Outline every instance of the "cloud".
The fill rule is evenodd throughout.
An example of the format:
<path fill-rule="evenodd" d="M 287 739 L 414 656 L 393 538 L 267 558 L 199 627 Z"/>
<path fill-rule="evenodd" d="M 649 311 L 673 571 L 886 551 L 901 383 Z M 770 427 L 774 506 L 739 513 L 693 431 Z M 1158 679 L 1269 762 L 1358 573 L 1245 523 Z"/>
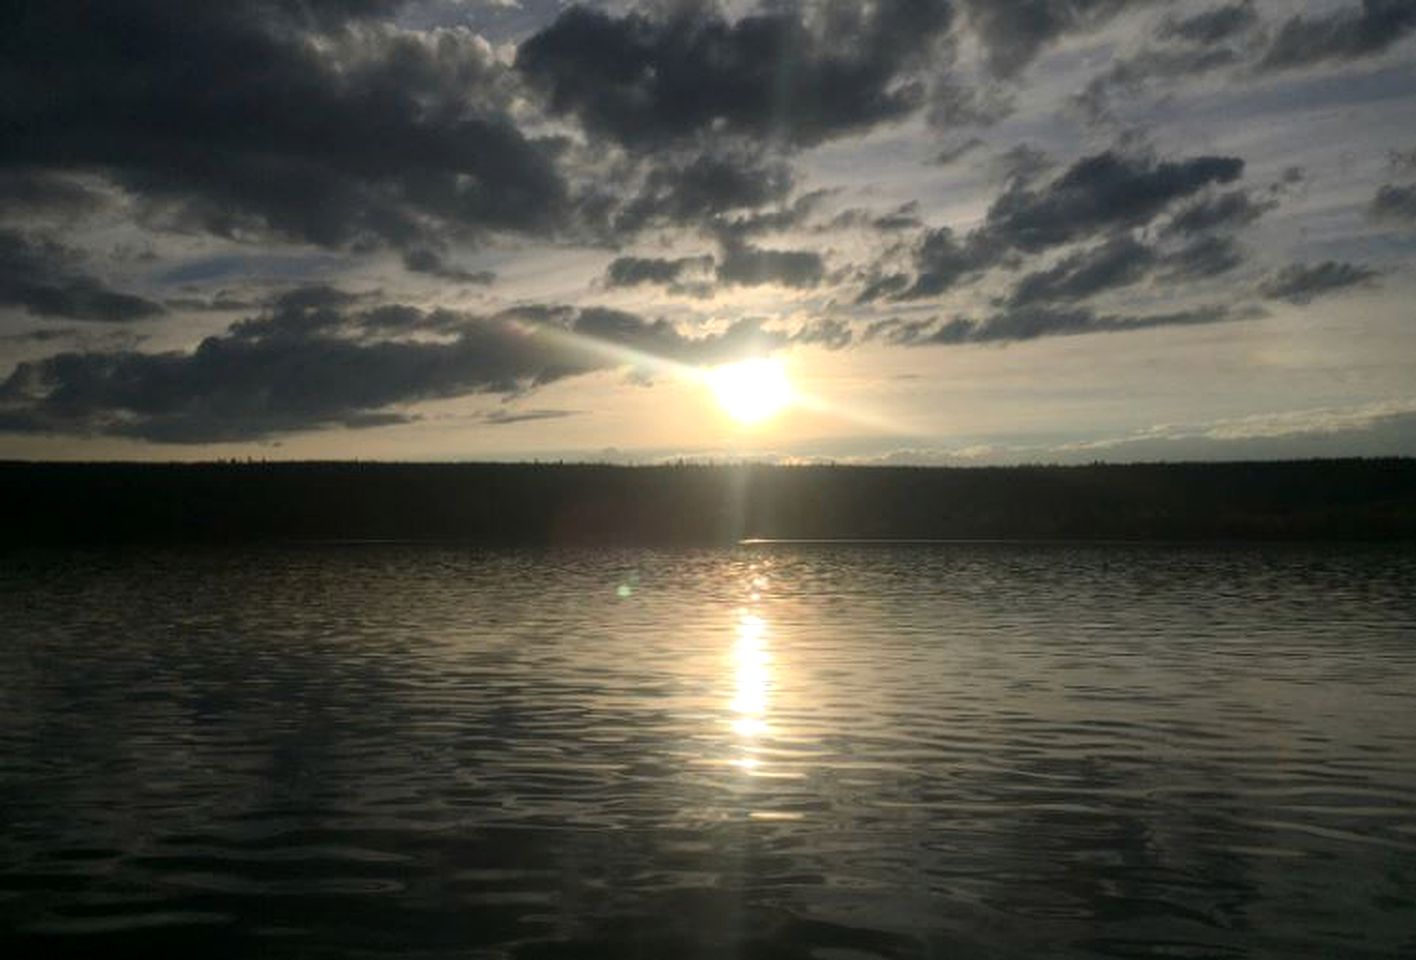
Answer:
<path fill-rule="evenodd" d="M 1416 149 L 1404 150 L 1393 149 L 1388 151 L 1388 159 L 1389 165 L 1393 171 L 1401 173 L 1416 173 Z"/>
<path fill-rule="evenodd" d="M 560 419 L 580 415 L 583 411 L 557 409 L 529 409 L 525 410 L 497 410 L 490 412 L 479 418 L 480 422 L 490 425 L 508 425 L 518 423 Z"/>
<path fill-rule="evenodd" d="M 1242 264 L 1244 259 L 1244 251 L 1231 236 L 1204 235 L 1162 258 L 1159 262 L 1164 269 L 1160 279 L 1172 282 L 1213 277 L 1229 272 Z"/>
<path fill-rule="evenodd" d="M 1238 226 L 1257 214 L 1253 206 L 1224 199 L 1212 204 L 1202 202 L 1182 212 L 1171 224 L 1184 220 L 1177 229 L 1165 231 L 1191 238 L 1184 245 L 1165 252 L 1123 233 L 1098 245 L 1068 254 L 1046 269 L 1027 274 L 1014 285 L 1007 304 L 1014 308 L 1054 302 L 1074 302 L 1133 285 L 1152 276 L 1169 283 L 1215 277 L 1237 268 L 1244 261 L 1244 252 L 1232 236 L 1201 231 L 1220 231 Z"/>
<path fill-rule="evenodd" d="M 130 350 L 67 352 L 18 364 L 0 386 L 0 430 L 34 433 L 119 435 L 163 443 L 197 443 L 261 439 L 309 429 L 385 425 L 415 419 L 407 407 L 422 401 L 480 394 L 515 395 L 553 381 L 630 362 L 611 348 L 620 347 L 683 363 L 714 363 L 789 344 L 792 334 L 764 330 L 758 321 L 741 320 L 720 333 L 691 337 L 668 322 L 608 309 L 533 305 L 491 316 L 390 304 L 370 304 L 368 298 L 325 286 L 286 293 L 265 313 L 233 324 L 223 334 L 206 338 L 192 352 L 143 353 Z M 803 343 L 821 335 L 808 331 Z"/>
<path fill-rule="evenodd" d="M 824 273 L 823 260 L 819 254 L 809 251 L 764 249 L 737 242 L 730 242 L 724 245 L 723 257 L 717 268 L 718 279 L 724 283 L 740 285 L 778 284 L 783 286 L 800 288 L 813 287 L 820 283 Z"/>
<path fill-rule="evenodd" d="M 856 304 L 865 304 L 880 300 L 902 298 L 911 288 L 911 277 L 902 272 L 885 272 L 876 267 L 866 273 L 866 281 L 856 298 Z"/>
<path fill-rule="evenodd" d="M 1159 424 L 1125 435 L 1063 444 L 1050 448 L 1059 460 L 1092 459 L 1103 452 L 1111 459 L 1288 459 L 1342 456 L 1388 456 L 1409 450 L 1416 433 L 1416 399 L 1398 398 L 1344 407 L 1320 407 L 1260 413 L 1205 422 Z M 1020 454 L 1027 448 L 1014 448 Z"/>
<path fill-rule="evenodd" d="M 853 343 L 854 337 L 852 330 L 845 322 L 837 318 L 822 318 L 804 325 L 790 339 L 795 344 L 819 346 L 829 350 L 843 349 Z"/>
<path fill-rule="evenodd" d="M 95 212 L 109 204 L 109 197 L 71 176 L 32 169 L 20 168 L 6 170 L 0 168 L 0 216 L 22 215 L 27 219 L 45 216 L 71 217 Z"/>
<path fill-rule="evenodd" d="M 372 19 L 393 12 L 395 3 L 273 0 L 256 4 L 191 4 L 170 0 L 140 0 L 129 3 L 38 3 L 17 7 L 6 24 L 6 81 L 12 89 L 44 92 L 0 102 L 0 127 L 7 131 L 3 172 L 81 172 L 106 179 L 142 201 L 141 214 L 152 226 L 202 230 L 237 239 L 275 235 L 330 248 L 384 244 L 410 249 L 445 231 L 507 231 L 543 235 L 565 226 L 574 207 L 556 165 L 559 141 L 527 137 L 511 119 L 512 82 L 486 42 L 464 30 L 411 33 Z"/>
<path fill-rule="evenodd" d="M 1004 182 L 1014 181 L 1025 184 L 1035 180 L 1056 166 L 1056 162 L 1044 151 L 1032 144 L 1021 143 L 999 154 L 992 161 L 993 173 Z"/>
<path fill-rule="evenodd" d="M 1239 49 L 1221 46 L 1154 47 L 1148 46 L 1127 57 L 1116 60 L 1110 68 L 1094 77 L 1074 100 L 1092 122 L 1112 120 L 1111 101 L 1115 94 L 1137 95 L 1155 81 L 1192 79 L 1205 73 L 1242 62 L 1243 54 Z"/>
<path fill-rule="evenodd" d="M 897 449 L 878 454 L 837 458 L 837 462 L 867 464 L 960 465 L 975 463 L 1088 463 L 1103 458 L 1111 462 L 1283 459 L 1404 455 L 1416 437 L 1416 402 L 1409 398 L 1379 401 L 1350 407 L 1311 408 L 1250 415 L 1203 422 L 1159 424 L 1126 434 L 1071 442 L 975 444 L 955 447 L 921 447 Z"/>
<path fill-rule="evenodd" d="M 1318 16 L 1294 15 L 1279 27 L 1258 65 L 1260 70 L 1273 71 L 1300 68 L 1326 61 L 1350 61 L 1382 53 L 1416 29 L 1416 5 L 1407 0 L 1363 0 L 1356 6 L 1349 6 Z"/>
<path fill-rule="evenodd" d="M 961 238 L 946 226 L 925 232 L 913 250 L 914 280 L 900 272 L 875 268 L 857 298 L 862 303 L 880 299 L 909 300 L 938 296 L 996 266 L 1059 246 L 1146 225 L 1162 214 L 1172 203 L 1197 193 L 1211 185 L 1232 182 L 1243 172 L 1243 161 L 1234 157 L 1204 156 L 1176 161 L 1159 161 L 1153 158 L 1109 151 L 1082 158 L 1044 186 L 1036 187 L 1029 181 L 1015 176 L 989 207 L 982 226 Z M 1033 282 L 1042 286 L 1063 283 L 1060 276 L 1047 281 L 1040 276 Z M 1100 274 L 1089 274 L 1076 280 L 1078 290 Z M 1197 220 L 1207 217 L 1217 224 L 1224 218 L 1211 214 L 1191 214 Z M 1081 263 L 1072 263 L 1063 272 L 1082 268 Z"/>
<path fill-rule="evenodd" d="M 1304 68 L 1325 63 L 1340 64 L 1384 53 L 1416 29 L 1416 7 L 1407 0 L 1371 0 L 1314 13 L 1294 14 L 1275 27 L 1265 27 L 1253 2 L 1242 0 L 1185 17 L 1167 16 L 1156 32 L 1154 41 L 1115 59 L 1111 66 L 1094 77 L 1074 100 L 1093 122 L 1114 120 L 1110 103 L 1116 93 L 1134 95 L 1162 80 L 1173 86 L 1225 68 L 1233 68 L 1232 75 L 1241 76 Z"/>
<path fill-rule="evenodd" d="M 738 211 L 752 210 L 783 201 L 790 192 L 793 182 L 792 172 L 784 162 L 762 156 L 758 152 L 740 148 L 720 147 L 689 155 L 656 160 L 635 197 L 624 205 L 614 224 L 615 233 L 631 234 L 653 225 L 704 227 L 722 223 L 722 216 Z"/>
<path fill-rule="evenodd" d="M 932 84 L 928 92 L 929 104 L 926 118 L 930 126 L 943 130 L 972 126 L 977 127 L 988 127 L 1000 122 L 1015 110 L 1015 96 L 1012 88 L 1000 82 L 988 82 L 954 76 L 946 73 Z"/>
<path fill-rule="evenodd" d="M 933 161 L 936 165 L 945 166 L 952 165 L 970 153 L 984 146 L 985 142 L 981 138 L 973 137 L 961 143 L 943 150 L 936 155 Z"/>
<path fill-rule="evenodd" d="M 491 271 L 468 271 L 448 264 L 439 252 L 424 247 L 405 252 L 403 260 L 404 265 L 410 272 L 421 273 L 460 283 L 483 285 L 489 285 L 495 281 L 496 275 Z"/>
<path fill-rule="evenodd" d="M 163 270 L 155 278 L 163 284 L 180 284 L 188 288 L 215 282 L 232 283 L 254 280 L 279 281 L 287 284 L 293 282 L 310 282 L 312 277 L 338 270 L 343 264 L 341 258 L 328 253 L 268 254 L 240 252 L 190 258 Z"/>
<path fill-rule="evenodd" d="M 1327 261 L 1319 264 L 1292 264 L 1273 274 L 1260 285 L 1260 293 L 1267 298 L 1280 300 L 1299 305 L 1305 304 L 1317 297 L 1351 287 L 1371 283 L 1378 274 L 1375 270 L 1343 262 Z"/>
<path fill-rule="evenodd" d="M 168 298 L 163 301 L 165 307 L 171 310 L 194 312 L 231 312 L 251 309 L 255 306 L 251 302 L 232 296 L 224 291 L 218 291 L 215 295 L 208 297 L 185 296 Z"/>
<path fill-rule="evenodd" d="M 719 236 L 740 239 L 755 235 L 785 231 L 804 226 L 823 201 L 835 191 L 826 189 L 817 189 L 800 194 L 789 203 L 779 203 L 774 209 L 758 210 L 730 217 L 715 217 L 709 225 Z"/>
<path fill-rule="evenodd" d="M 789 287 L 805 288 L 817 286 L 824 277 L 824 264 L 820 255 L 811 251 L 766 249 L 752 245 L 729 232 L 722 239 L 722 257 L 718 262 L 708 255 L 670 259 L 658 258 L 620 257 L 611 263 L 605 276 L 609 287 L 627 287 L 649 284 L 664 285 L 674 292 L 699 294 L 709 292 L 708 278 L 713 277 L 723 284 L 746 286 L 773 284 Z"/>
<path fill-rule="evenodd" d="M 706 2 L 667 4 L 665 9 L 614 14 L 580 6 L 569 7 L 550 26 L 524 41 L 517 52 L 516 69 L 540 92 L 553 114 L 575 117 L 592 134 L 637 151 L 653 150 L 711 132 L 805 147 L 904 117 L 922 103 L 923 89 L 909 78 L 951 25 L 951 6 L 944 0 L 878 0 L 874 3 L 786 4 L 733 21 Z"/>
<path fill-rule="evenodd" d="M 1125 0 L 960 0 L 970 25 L 985 47 L 989 65 L 997 75 L 1014 78 L 1034 60 L 1043 49 L 1068 33 L 1088 31 L 1097 28 L 1129 7 L 1134 8 L 1138 3 Z"/>
<path fill-rule="evenodd" d="M 990 237 L 1023 251 L 1035 252 L 1114 227 L 1136 227 L 1150 222 L 1173 201 L 1189 196 L 1210 185 L 1232 182 L 1242 174 L 1244 162 L 1236 157 L 1204 156 L 1178 161 L 1161 161 L 1109 151 L 1081 159 L 1043 189 L 1035 190 L 1015 182 L 990 206 L 985 227 Z"/>
<path fill-rule="evenodd" d="M 794 335 L 782 331 L 765 329 L 761 321 L 755 318 L 741 318 L 720 332 L 699 337 L 685 336 L 674 324 L 663 318 L 648 321 L 634 313 L 599 307 L 590 307 L 578 311 L 569 326 L 572 331 L 602 344 L 626 348 L 655 358 L 693 365 L 710 365 L 768 352 L 791 343 Z"/>
<path fill-rule="evenodd" d="M 1156 261 L 1154 250 L 1128 236 L 1113 238 L 1098 246 L 1068 255 L 1051 268 L 1026 275 L 1014 287 L 1008 301 L 1010 307 L 1016 309 L 1044 302 L 1081 300 L 1101 292 L 1130 285 L 1144 278 Z"/>
<path fill-rule="evenodd" d="M 16 232 L 0 230 L 0 304 L 20 306 L 36 316 L 119 323 L 146 319 L 164 313 L 162 305 L 136 295 L 113 290 L 80 268 L 77 254 L 53 241 L 34 241 Z"/>
<path fill-rule="evenodd" d="M 1374 220 L 1399 223 L 1416 223 L 1416 185 L 1406 185 L 1386 184 L 1379 189 L 1369 204 L 1368 213 Z"/>
<path fill-rule="evenodd" d="M 985 236 L 975 234 L 960 241 L 949 227 L 941 227 L 926 233 L 915 252 L 914 259 L 917 273 L 912 284 L 906 286 L 891 276 L 872 283 L 861 295 L 863 299 L 874 299 L 865 295 L 878 289 L 882 292 L 893 294 L 893 299 L 917 299 L 940 295 L 963 280 L 993 266 L 999 259 L 998 249 Z"/>
<path fill-rule="evenodd" d="M 1212 305 L 1186 310 L 1147 314 L 1102 314 L 1086 307 L 1029 303 L 1021 306 L 1007 308 L 980 321 L 958 316 L 947 321 L 890 319 L 873 324 L 867 331 L 865 338 L 903 346 L 919 346 L 1022 341 L 1045 337 L 1124 332 L 1167 326 L 1187 326 L 1244 320 L 1264 315 L 1262 310 Z"/>
<path fill-rule="evenodd" d="M 1355 406 L 1319 408 L 1259 414 L 1219 420 L 1197 426 L 1165 425 L 1154 427 L 1148 434 L 1179 438 L 1189 436 L 1229 440 L 1282 437 L 1304 434 L 1327 434 L 1358 430 L 1370 430 L 1388 419 L 1416 414 L 1416 399 L 1379 401 Z"/>
<path fill-rule="evenodd" d="M 924 225 L 917 215 L 919 206 L 917 201 L 911 201 L 901 205 L 889 213 L 872 219 L 870 223 L 874 229 L 884 232 L 891 232 L 905 230 L 918 229 Z"/>
<path fill-rule="evenodd" d="M 630 287 L 648 284 L 669 286 L 679 283 L 690 275 L 703 274 L 714 266 L 713 257 L 701 256 L 670 259 L 659 258 L 619 257 L 610 264 L 606 273 L 606 284 L 611 287 Z"/>
<path fill-rule="evenodd" d="M 1158 327 L 1209 324 L 1252 318 L 1255 314 L 1251 311 L 1237 310 L 1220 304 L 1192 309 L 1149 314 L 1099 314 L 1089 308 L 1025 307 L 1000 313 L 975 326 L 941 330 L 942 342 L 980 342 L 1025 340 L 1050 336 L 1124 332 Z"/>
<path fill-rule="evenodd" d="M 919 345 L 927 342 L 931 334 L 937 330 L 937 322 L 936 318 L 920 319 L 887 318 L 873 323 L 868 326 L 862 339 L 867 342 L 882 342 L 890 345 L 901 346 Z"/>
<path fill-rule="evenodd" d="M 1163 39 L 1178 39 L 1195 43 L 1212 44 L 1220 42 L 1247 31 L 1259 23 L 1252 0 L 1239 0 L 1239 2 L 1212 8 L 1184 18 L 1169 17 L 1161 25 L 1157 35 Z"/>
<path fill-rule="evenodd" d="M 1188 205 L 1176 213 L 1163 230 L 1170 234 L 1191 234 L 1219 230 L 1233 230 L 1249 225 L 1277 206 L 1277 201 L 1271 198 L 1255 201 L 1246 190 L 1234 190 L 1207 197 Z"/>

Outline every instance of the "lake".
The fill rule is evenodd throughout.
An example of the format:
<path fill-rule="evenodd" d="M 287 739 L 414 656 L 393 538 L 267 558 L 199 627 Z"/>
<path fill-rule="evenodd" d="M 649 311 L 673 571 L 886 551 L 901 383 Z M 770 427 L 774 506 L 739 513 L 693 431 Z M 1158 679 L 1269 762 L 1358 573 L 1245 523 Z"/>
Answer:
<path fill-rule="evenodd" d="M 405 544 L 341 544 L 220 550 L 8 551 L 0 565 L 0 950 L 7 956 L 530 958 L 1416 957 L 1416 551 L 1397 547 L 957 544 L 764 544 L 703 551 L 499 551 Z"/>

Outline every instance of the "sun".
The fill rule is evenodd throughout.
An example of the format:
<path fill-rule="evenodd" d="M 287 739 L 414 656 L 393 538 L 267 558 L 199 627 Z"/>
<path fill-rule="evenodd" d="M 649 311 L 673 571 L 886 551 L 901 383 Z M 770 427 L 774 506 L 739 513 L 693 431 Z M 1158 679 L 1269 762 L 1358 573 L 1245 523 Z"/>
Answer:
<path fill-rule="evenodd" d="M 724 365 L 705 372 L 705 380 L 719 404 L 729 417 L 740 424 L 749 425 L 760 423 L 774 417 L 790 404 L 795 396 L 781 361 L 768 358 L 757 358 Z"/>

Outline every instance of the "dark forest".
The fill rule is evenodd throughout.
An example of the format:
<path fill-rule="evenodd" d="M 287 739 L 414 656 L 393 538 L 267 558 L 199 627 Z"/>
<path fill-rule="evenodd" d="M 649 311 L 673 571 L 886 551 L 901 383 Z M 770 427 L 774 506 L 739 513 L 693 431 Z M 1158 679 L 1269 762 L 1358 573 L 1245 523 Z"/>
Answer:
<path fill-rule="evenodd" d="M 4 540 L 11 544 L 284 542 L 324 540 L 413 540 L 518 545 L 603 544 L 716 545 L 747 539 L 1017 539 L 1150 540 L 1416 539 L 1416 459 L 1400 458 L 1253 463 L 921 468 L 685 464 L 645 467 L 599 465 L 270 463 L 148 464 L 0 463 L 0 488 L 11 509 Z"/>

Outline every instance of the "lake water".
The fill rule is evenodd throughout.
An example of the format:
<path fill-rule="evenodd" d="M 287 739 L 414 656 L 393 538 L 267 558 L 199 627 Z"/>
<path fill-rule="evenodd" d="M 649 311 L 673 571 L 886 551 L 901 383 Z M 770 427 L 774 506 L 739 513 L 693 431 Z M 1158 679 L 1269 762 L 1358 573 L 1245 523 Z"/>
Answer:
<path fill-rule="evenodd" d="M 8 552 L 0 566 L 0 951 L 6 956 L 530 958 L 1416 957 L 1416 553 L 1398 548 L 775 544 L 702 552 L 586 551 L 502 552 L 410 545 L 340 545 L 234 551 Z"/>

